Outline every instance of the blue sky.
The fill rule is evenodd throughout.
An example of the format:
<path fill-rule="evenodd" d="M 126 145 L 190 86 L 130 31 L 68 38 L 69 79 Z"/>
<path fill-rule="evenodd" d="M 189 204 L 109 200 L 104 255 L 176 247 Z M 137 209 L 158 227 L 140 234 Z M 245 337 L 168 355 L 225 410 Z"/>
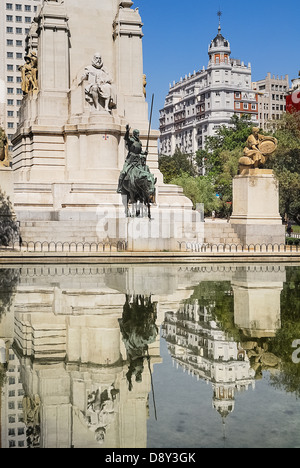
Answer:
<path fill-rule="evenodd" d="M 221 24 L 224 37 L 229 40 L 233 57 L 252 64 L 252 81 L 263 79 L 269 71 L 273 75 L 289 75 L 289 79 L 296 78 L 300 69 L 300 35 L 299 31 L 300 11 L 300 0 L 292 0 L 286 3 L 281 0 L 263 0 L 259 3 L 236 0 L 134 0 L 133 8 L 138 8 L 144 24 L 143 29 L 144 36 L 143 40 L 144 72 L 147 76 L 147 100 L 150 106 L 152 96 L 154 92 L 154 105 L 152 125 L 153 130 L 159 128 L 159 110 L 163 107 L 165 98 L 169 89 L 169 83 L 176 81 L 188 74 L 201 69 L 208 64 L 208 45 L 217 33 L 218 23 L 217 13 L 220 8 L 222 12 Z"/>

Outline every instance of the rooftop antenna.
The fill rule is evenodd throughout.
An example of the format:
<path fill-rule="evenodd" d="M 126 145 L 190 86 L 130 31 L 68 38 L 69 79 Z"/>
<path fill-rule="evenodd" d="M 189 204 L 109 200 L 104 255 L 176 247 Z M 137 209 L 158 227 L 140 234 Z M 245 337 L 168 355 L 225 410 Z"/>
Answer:
<path fill-rule="evenodd" d="M 218 30 L 220 34 L 221 31 L 221 20 L 222 12 L 220 8 L 219 9 L 217 13 L 218 18 L 219 16 L 219 25 Z"/>

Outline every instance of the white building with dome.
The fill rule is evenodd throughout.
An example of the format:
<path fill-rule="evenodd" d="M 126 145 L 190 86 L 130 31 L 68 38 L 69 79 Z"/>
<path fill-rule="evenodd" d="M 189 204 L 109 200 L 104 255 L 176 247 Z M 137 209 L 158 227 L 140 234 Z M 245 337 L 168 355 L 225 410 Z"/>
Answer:
<path fill-rule="evenodd" d="M 221 27 L 219 23 L 218 34 L 211 42 L 208 49 L 209 61 L 206 69 L 187 75 L 178 82 L 173 82 L 166 97 L 164 108 L 160 110 L 160 154 L 172 156 L 177 148 L 185 154 L 195 154 L 197 150 L 205 148 L 205 141 L 206 137 L 215 135 L 217 129 L 224 125 L 230 125 L 231 118 L 235 114 L 239 115 L 248 114 L 255 125 L 258 121 L 258 94 L 252 89 L 251 70 L 251 65 L 231 57 L 231 49 L 230 44 L 221 33 Z"/>

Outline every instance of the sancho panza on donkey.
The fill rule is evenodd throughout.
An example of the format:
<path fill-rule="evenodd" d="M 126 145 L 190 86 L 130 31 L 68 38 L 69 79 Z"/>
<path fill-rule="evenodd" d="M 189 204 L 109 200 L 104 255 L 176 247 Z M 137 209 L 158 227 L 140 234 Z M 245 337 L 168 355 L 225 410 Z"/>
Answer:
<path fill-rule="evenodd" d="M 119 178 L 118 188 L 117 192 L 125 196 L 126 196 L 126 215 L 130 217 L 129 208 L 129 203 L 136 204 L 139 202 L 146 205 L 148 209 L 148 216 L 151 220 L 151 214 L 150 205 L 153 203 L 155 195 L 155 185 L 158 180 L 154 177 L 146 163 L 148 151 L 142 152 L 142 144 L 139 137 L 139 130 L 134 130 L 132 136 L 130 136 L 130 128 L 128 124 L 126 127 L 126 132 L 124 137 L 128 151 L 128 154 Z M 136 209 L 136 216 L 140 216 L 140 210 Z"/>

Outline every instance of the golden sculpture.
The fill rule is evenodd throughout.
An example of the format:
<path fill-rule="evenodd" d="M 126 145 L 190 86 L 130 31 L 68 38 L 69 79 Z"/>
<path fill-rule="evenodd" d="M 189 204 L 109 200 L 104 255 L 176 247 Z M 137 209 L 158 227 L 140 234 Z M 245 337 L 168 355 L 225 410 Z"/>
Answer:
<path fill-rule="evenodd" d="M 239 161 L 240 169 L 240 173 L 244 172 L 248 169 L 259 168 L 263 166 L 266 162 L 269 156 L 274 153 L 277 148 L 277 139 L 271 136 L 264 136 L 259 133 L 259 128 L 255 127 L 252 130 L 252 134 L 248 138 L 244 150 L 243 157 L 241 157 Z"/>
<path fill-rule="evenodd" d="M 0 166 L 9 167 L 10 165 L 9 159 L 8 156 L 8 140 L 4 130 L 1 126 L 0 129 Z"/>
<path fill-rule="evenodd" d="M 30 91 L 34 91 L 38 90 L 37 75 L 37 59 L 36 52 L 32 51 L 24 57 L 25 61 L 25 64 L 19 67 L 19 71 L 21 71 L 22 77 L 22 90 L 24 95 L 27 95 Z"/>

